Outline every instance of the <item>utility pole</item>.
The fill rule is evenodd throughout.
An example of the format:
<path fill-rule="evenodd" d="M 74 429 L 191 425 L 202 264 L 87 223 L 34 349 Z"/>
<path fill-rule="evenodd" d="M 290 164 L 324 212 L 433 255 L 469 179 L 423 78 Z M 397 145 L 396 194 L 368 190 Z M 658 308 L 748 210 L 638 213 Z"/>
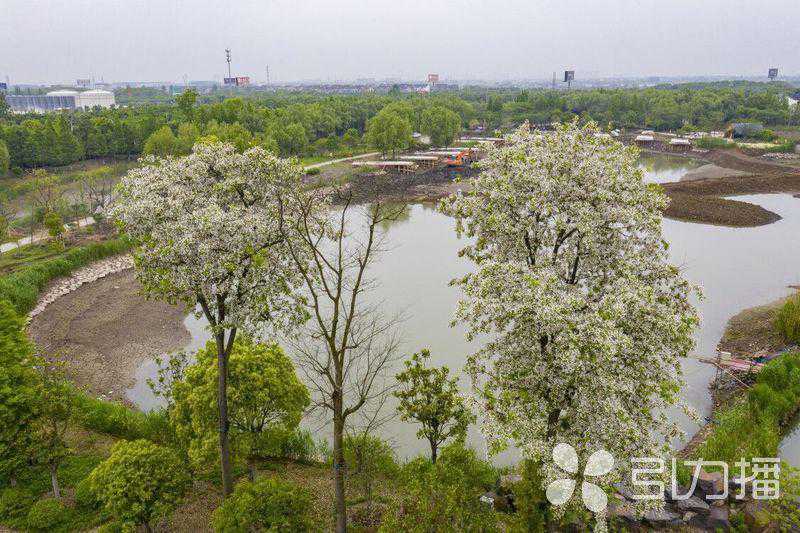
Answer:
<path fill-rule="evenodd" d="M 228 71 L 228 78 L 231 78 L 231 50 L 228 48 L 225 49 L 226 54 L 226 58 Z"/>

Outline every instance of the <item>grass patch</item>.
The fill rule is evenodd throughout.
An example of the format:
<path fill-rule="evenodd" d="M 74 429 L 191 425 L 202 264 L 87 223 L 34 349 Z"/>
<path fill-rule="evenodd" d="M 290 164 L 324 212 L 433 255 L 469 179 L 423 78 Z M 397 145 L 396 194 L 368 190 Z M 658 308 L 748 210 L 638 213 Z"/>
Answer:
<path fill-rule="evenodd" d="M 153 411 L 146 413 L 132 409 L 120 403 L 94 398 L 82 392 L 77 392 L 77 403 L 73 417 L 78 425 L 96 432 L 101 433 L 128 440 L 146 439 L 161 444 L 169 440 L 171 432 L 168 420 L 165 411 Z"/>
<path fill-rule="evenodd" d="M 712 137 L 703 137 L 696 140 L 695 144 L 697 148 L 706 149 L 725 149 L 734 147 L 735 145 L 724 138 Z"/>
<path fill-rule="evenodd" d="M 76 247 L 54 256 L 32 247 L 31 255 L 26 266 L 19 267 L 11 273 L 0 278 L 0 299 L 8 300 L 20 315 L 26 315 L 36 304 L 40 293 L 50 281 L 56 278 L 68 275 L 75 270 L 95 261 L 126 252 L 132 247 L 128 238 L 122 237 L 102 242 Z"/>
<path fill-rule="evenodd" d="M 744 396 L 718 415 L 713 430 L 704 443 L 697 447 L 692 456 L 734 464 L 743 457 L 749 459 L 756 457 L 773 457 L 777 455 L 782 433 L 784 429 L 800 407 L 800 352 L 783 355 L 767 363 L 757 376 L 755 384 Z"/>
<path fill-rule="evenodd" d="M 787 300 L 780 309 L 777 314 L 775 321 L 775 327 L 782 338 L 787 342 L 794 344 L 800 344 L 800 295 Z"/>

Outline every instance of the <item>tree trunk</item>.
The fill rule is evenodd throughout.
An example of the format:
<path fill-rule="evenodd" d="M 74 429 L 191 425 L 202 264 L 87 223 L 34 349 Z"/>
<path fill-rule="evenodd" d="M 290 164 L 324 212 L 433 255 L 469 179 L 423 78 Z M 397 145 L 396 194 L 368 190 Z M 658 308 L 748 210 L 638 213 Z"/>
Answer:
<path fill-rule="evenodd" d="M 61 498 L 59 484 L 57 476 L 57 464 L 50 464 L 50 470 L 51 480 L 54 498 L 59 499 Z"/>
<path fill-rule="evenodd" d="M 431 441 L 430 443 L 431 449 L 431 459 L 433 464 L 435 464 L 437 460 L 438 454 L 438 446 L 435 442 Z"/>
<path fill-rule="evenodd" d="M 344 421 L 342 415 L 342 403 L 341 399 L 334 399 L 334 423 L 333 446 L 333 462 L 335 487 L 336 533 L 345 533 L 347 528 L 344 476 L 345 463 L 343 445 Z"/>
<path fill-rule="evenodd" d="M 224 333 L 216 335 L 216 340 L 218 355 L 218 400 L 219 422 L 219 435 L 221 468 L 224 496 L 228 496 L 232 493 L 233 487 L 228 433 L 229 425 L 227 403 L 227 372 L 228 358 L 225 350 L 224 339 Z"/>
<path fill-rule="evenodd" d="M 248 477 L 251 482 L 255 481 L 255 479 L 257 474 L 255 460 L 252 458 L 248 458 Z"/>
<path fill-rule="evenodd" d="M 9 483 L 11 487 L 17 487 L 17 480 L 16 475 L 12 473 L 9 478 Z"/>
<path fill-rule="evenodd" d="M 146 532 L 148 533 L 152 533 L 153 530 L 149 522 L 144 522 L 143 526 L 144 526 Z"/>

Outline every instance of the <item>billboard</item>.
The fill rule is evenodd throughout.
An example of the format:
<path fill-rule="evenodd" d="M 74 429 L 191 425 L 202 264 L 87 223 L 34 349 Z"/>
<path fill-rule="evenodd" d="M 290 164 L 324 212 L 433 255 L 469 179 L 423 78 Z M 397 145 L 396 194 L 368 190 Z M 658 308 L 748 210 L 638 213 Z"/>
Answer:
<path fill-rule="evenodd" d="M 566 70 L 564 73 L 564 82 L 570 82 L 574 80 L 575 76 L 575 71 L 573 70 Z"/>
<path fill-rule="evenodd" d="M 245 86 L 250 84 L 250 77 L 225 77 L 224 80 L 224 85 Z"/>
<path fill-rule="evenodd" d="M 434 84 L 439 82 L 439 75 L 437 74 L 428 74 L 428 83 L 430 84 Z"/>
<path fill-rule="evenodd" d="M 768 72 L 768 78 L 771 79 L 776 79 L 778 76 L 779 69 L 777 68 L 770 68 Z"/>

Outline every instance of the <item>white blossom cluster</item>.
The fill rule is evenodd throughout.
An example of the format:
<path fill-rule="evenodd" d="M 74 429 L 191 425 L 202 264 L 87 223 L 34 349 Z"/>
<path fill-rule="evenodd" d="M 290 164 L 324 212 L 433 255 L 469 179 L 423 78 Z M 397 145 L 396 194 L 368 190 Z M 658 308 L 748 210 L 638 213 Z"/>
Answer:
<path fill-rule="evenodd" d="M 458 232 L 473 239 L 460 253 L 476 263 L 476 271 L 454 281 L 466 294 L 457 307 L 456 320 L 467 323 L 470 337 L 488 332 L 490 340 L 468 363 L 489 438 L 499 447 L 510 441 L 520 447 L 526 456 L 543 461 L 548 481 L 564 475 L 553 466 L 551 452 L 557 443 L 572 445 L 583 460 L 602 447 L 620 463 L 633 457 L 663 454 L 679 429 L 665 414 L 666 407 L 681 403 L 678 395 L 682 382 L 679 360 L 690 352 L 699 317 L 689 298 L 698 291 L 668 262 L 667 245 L 661 234 L 662 213 L 667 199 L 657 187 L 645 184 L 637 162 L 637 150 L 598 135 L 596 126 L 569 124 L 543 135 L 521 128 L 506 146 L 492 149 L 482 164 L 483 172 L 473 180 L 474 190 L 464 195 L 460 193 L 443 202 L 442 209 L 456 218 Z"/>
<path fill-rule="evenodd" d="M 174 302 L 184 302 L 192 307 L 200 303 L 209 307 L 206 314 L 216 318 L 216 331 L 233 328 L 243 328 L 254 333 L 257 326 L 267 322 L 280 330 L 302 318 L 294 295 L 299 280 L 290 255 L 286 252 L 285 231 L 289 193 L 300 188 L 301 168 L 292 161 L 278 158 L 258 147 L 239 154 L 230 143 L 197 143 L 190 155 L 179 158 L 144 158 L 141 166 L 130 171 L 120 183 L 118 200 L 110 213 L 139 245 L 134 252 L 137 277 L 147 293 Z"/>

